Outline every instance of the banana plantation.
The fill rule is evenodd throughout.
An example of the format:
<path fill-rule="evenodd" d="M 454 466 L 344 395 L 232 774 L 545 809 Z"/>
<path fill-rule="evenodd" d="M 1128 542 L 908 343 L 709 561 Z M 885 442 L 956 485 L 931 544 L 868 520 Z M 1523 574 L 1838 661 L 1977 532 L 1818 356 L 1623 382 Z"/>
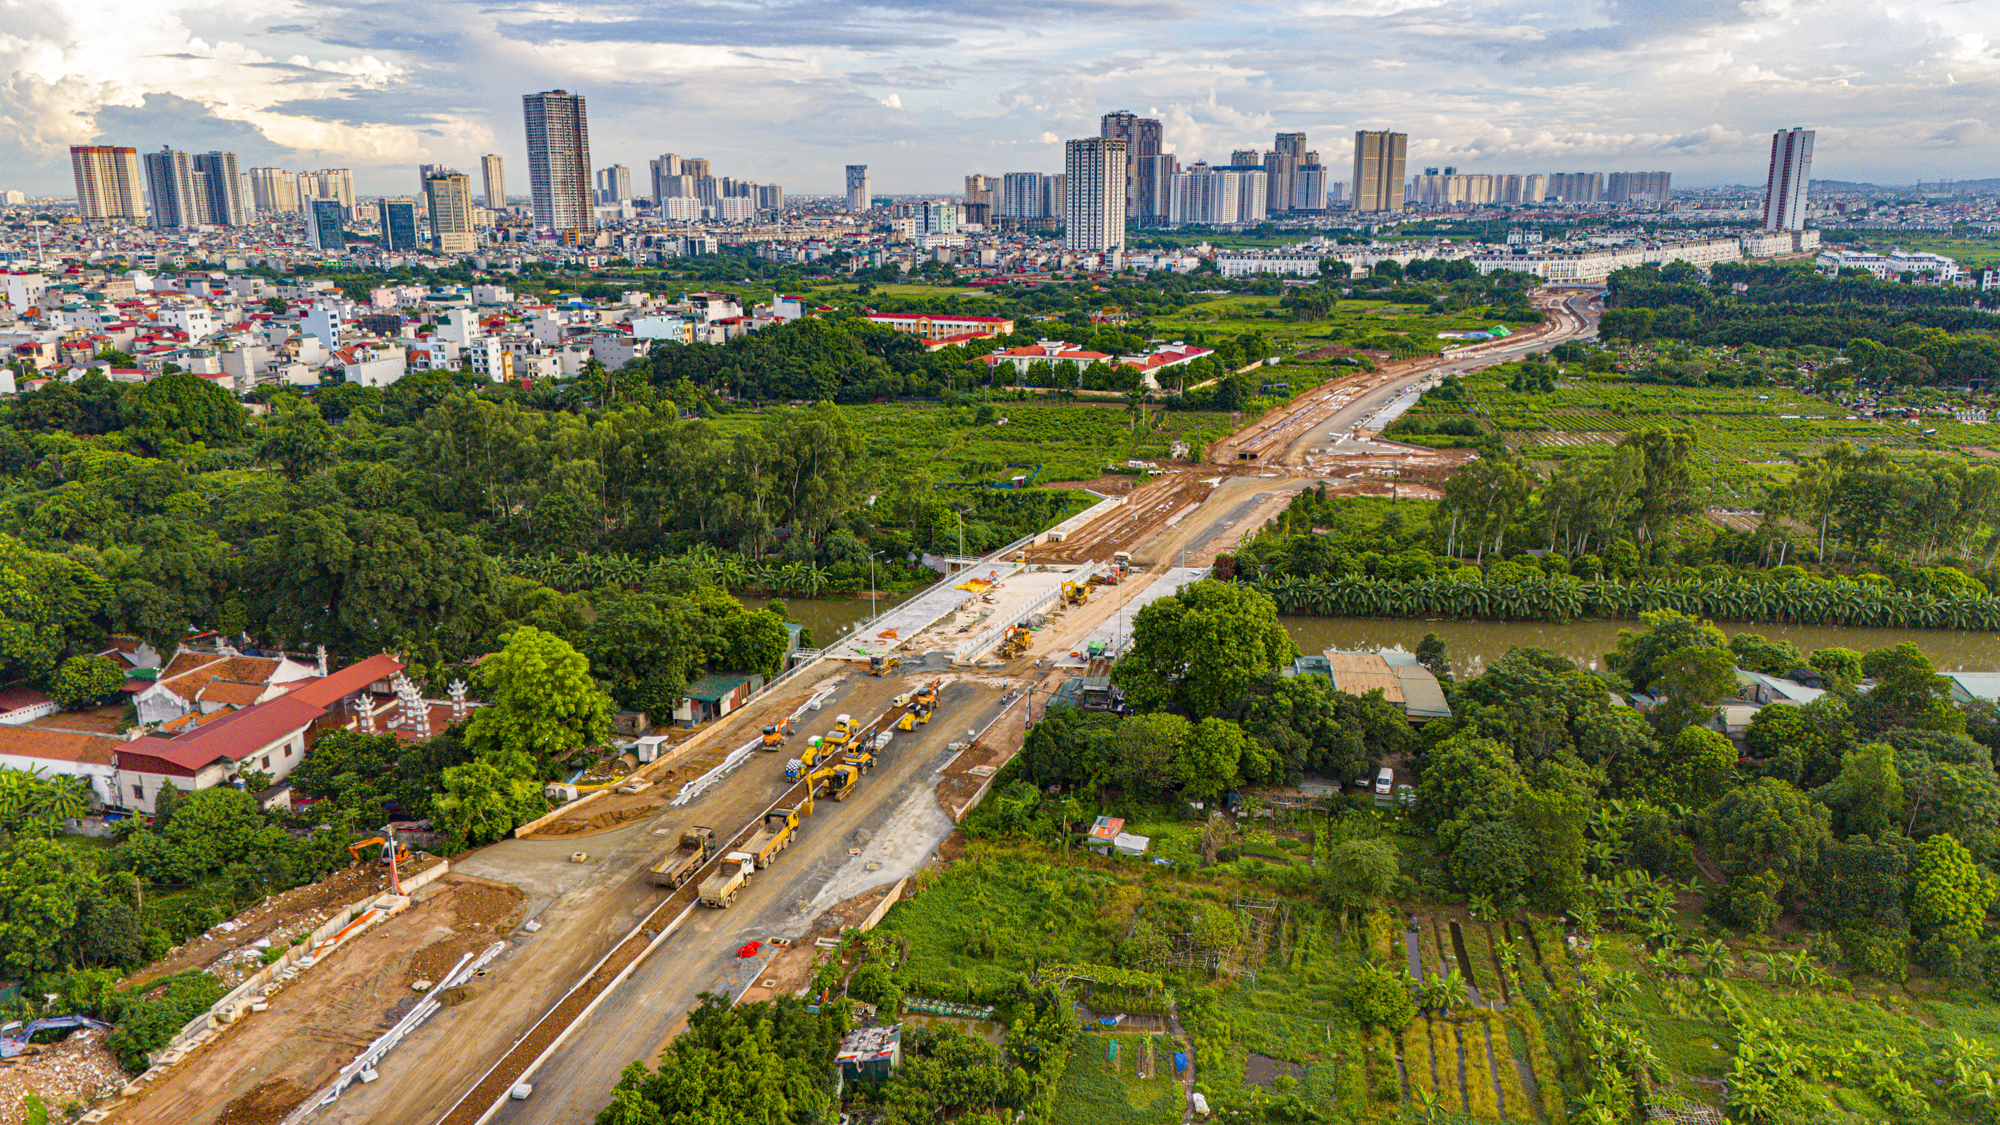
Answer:
<path fill-rule="evenodd" d="M 832 580 L 827 568 L 813 562 L 759 562 L 703 545 L 682 554 L 648 560 L 621 553 L 589 554 L 560 557 L 512 557 L 501 560 L 504 571 L 566 592 L 613 586 L 635 587 L 657 580 L 679 589 L 709 581 L 730 590 L 752 589 L 811 597 L 826 589 Z"/>
<path fill-rule="evenodd" d="M 1564 622 L 1585 618 L 1635 618 L 1645 612 L 1668 609 L 1711 620 L 1790 624 L 2000 630 L 2000 596 L 1963 594 L 1941 596 L 1849 582 L 1802 579 L 1775 581 L 1753 577 L 1699 580 L 1582 580 L 1558 576 L 1495 583 L 1483 580 L 1475 569 L 1466 568 L 1442 576 L 1410 580 L 1357 577 L 1270 576 L 1254 583 L 1285 613 L 1326 616 L 1413 618 L 1466 618 Z"/>

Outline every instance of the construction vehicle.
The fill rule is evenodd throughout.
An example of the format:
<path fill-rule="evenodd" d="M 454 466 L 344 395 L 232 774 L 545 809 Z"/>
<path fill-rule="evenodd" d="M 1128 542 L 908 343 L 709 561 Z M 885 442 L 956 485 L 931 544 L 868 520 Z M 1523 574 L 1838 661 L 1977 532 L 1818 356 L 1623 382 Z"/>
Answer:
<path fill-rule="evenodd" d="M 1068 605 L 1079 606 L 1086 604 L 1089 594 L 1090 587 L 1086 584 L 1064 579 L 1062 586 L 1062 592 L 1064 600 Z"/>
<path fill-rule="evenodd" d="M 898 670 L 901 662 L 899 657 L 892 655 L 873 654 L 869 658 L 869 675 L 879 677 Z"/>
<path fill-rule="evenodd" d="M 936 709 L 934 704 L 917 706 L 913 711 L 916 721 L 919 725 L 928 724 L 934 714 Z"/>
<path fill-rule="evenodd" d="M 935 678 L 926 685 L 918 690 L 913 699 L 914 704 L 921 708 L 927 708 L 935 705 L 939 688 L 941 684 L 941 678 Z"/>
<path fill-rule="evenodd" d="M 1132 567 L 1132 559 L 1129 552 L 1119 551 L 1112 554 L 1112 565 L 1119 574 L 1128 574 Z"/>
<path fill-rule="evenodd" d="M 908 732 L 913 730 L 917 720 L 916 717 L 917 711 L 915 707 L 905 711 L 895 724 L 894 729 Z"/>
<path fill-rule="evenodd" d="M 805 772 L 810 770 L 823 752 L 827 749 L 826 743 L 819 736 L 811 739 L 799 756 L 788 761 L 786 767 L 786 778 L 797 779 Z"/>
<path fill-rule="evenodd" d="M 841 713 L 835 719 L 835 730 L 839 732 L 844 736 L 850 736 L 858 729 L 858 725 L 850 713 Z"/>
<path fill-rule="evenodd" d="M 410 853 L 407 845 L 398 844 L 391 830 L 386 835 L 363 840 L 350 845 L 348 849 L 355 863 L 361 862 L 361 849 L 375 845 L 383 845 L 382 850 L 376 861 L 383 863 L 407 863 L 410 859 Z"/>
<path fill-rule="evenodd" d="M 792 842 L 798 826 L 799 814 L 797 809 L 778 809 L 766 814 L 764 823 L 755 836 L 745 845 L 745 849 L 755 858 L 757 867 L 761 869 L 769 867 L 777 854 L 785 849 Z"/>
<path fill-rule="evenodd" d="M 718 871 L 702 882 L 698 889 L 698 900 L 703 906 L 720 909 L 729 906 L 741 890 L 751 879 L 756 869 L 754 857 L 747 852 L 735 851 L 725 855 Z"/>
<path fill-rule="evenodd" d="M 831 762 L 807 776 L 811 791 L 817 793 L 824 784 L 825 794 L 841 802 L 855 786 L 862 772 L 861 768 L 846 761 Z"/>
<path fill-rule="evenodd" d="M 779 726 L 764 726 L 762 733 L 762 748 L 766 750 L 775 750 L 781 747 L 783 739 Z"/>
<path fill-rule="evenodd" d="M 714 832 L 711 828 L 696 826 L 681 835 L 678 847 L 666 855 L 649 870 L 649 881 L 655 885 L 678 888 L 687 882 L 712 853 Z"/>
<path fill-rule="evenodd" d="M 1008 630 L 1004 640 L 1000 643 L 997 654 L 998 658 L 1003 661 L 1013 660 L 1024 654 L 1034 639 L 1032 633 L 1025 625 L 1016 625 Z"/>

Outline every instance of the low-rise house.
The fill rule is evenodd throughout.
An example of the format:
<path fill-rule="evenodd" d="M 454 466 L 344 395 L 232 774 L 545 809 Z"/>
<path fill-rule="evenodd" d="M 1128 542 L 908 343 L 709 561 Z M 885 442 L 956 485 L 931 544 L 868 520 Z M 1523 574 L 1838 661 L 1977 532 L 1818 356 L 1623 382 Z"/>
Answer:
<path fill-rule="evenodd" d="M 58 713 L 60 708 L 53 699 L 44 692 L 18 685 L 0 689 L 0 725 L 18 726 Z"/>
<path fill-rule="evenodd" d="M 124 744 L 118 737 L 30 726 L 8 726 L 0 729 L 0 769 L 16 769 L 32 771 L 47 777 L 66 776 L 85 780 L 98 804 L 118 804 L 116 789 L 116 750 Z"/>
<path fill-rule="evenodd" d="M 763 685 L 763 676 L 751 673 L 724 673 L 706 675 L 690 684 L 684 695 L 675 705 L 674 720 L 691 727 L 697 724 L 726 716 L 745 704 Z"/>
<path fill-rule="evenodd" d="M 1301 658 L 1281 672 L 1286 676 L 1319 675 L 1327 677 L 1339 691 L 1358 697 L 1379 689 L 1385 700 L 1396 706 L 1413 725 L 1420 725 L 1436 718 L 1449 718 L 1451 713 L 1443 691 L 1434 674 L 1418 662 L 1413 654 L 1392 649 L 1373 652 L 1328 650 L 1322 656 Z"/>

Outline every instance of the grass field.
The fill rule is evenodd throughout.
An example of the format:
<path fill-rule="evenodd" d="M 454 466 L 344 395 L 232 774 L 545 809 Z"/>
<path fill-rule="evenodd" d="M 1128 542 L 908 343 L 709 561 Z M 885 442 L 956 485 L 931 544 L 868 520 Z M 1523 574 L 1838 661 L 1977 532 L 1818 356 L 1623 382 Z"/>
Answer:
<path fill-rule="evenodd" d="M 1924 251 L 1941 254 L 1957 261 L 1962 268 L 1971 269 L 2000 265 L 2000 235 L 1987 236 L 1955 237 L 1939 233 L 1895 232 L 1882 232 L 1887 236 L 1882 239 L 1868 239 L 1871 244 L 1899 247 L 1907 251 Z"/>
<path fill-rule="evenodd" d="M 1508 445 L 1534 460 L 1554 462 L 1573 457 L 1602 456 L 1630 430 L 1663 424 L 1691 430 L 1698 440 L 1697 479 L 1708 491 L 1703 502 L 1713 507 L 1756 504 L 1772 484 L 1790 478 L 1797 457 L 1810 457 L 1829 444 L 1843 440 L 1859 448 L 1883 446 L 1898 454 L 1926 453 L 1952 457 L 2000 444 L 2000 428 L 1936 419 L 1911 422 L 1857 418 L 1830 401 L 1784 387 L 1734 388 L 1715 386 L 1696 388 L 1640 382 L 1616 374 L 1564 378 L 1549 392 L 1516 392 L 1509 389 L 1513 367 L 1495 367 L 1460 378 L 1464 399 L 1454 403 L 1429 394 L 1404 417 L 1417 427 L 1455 419 L 1469 419 L 1485 433 L 1502 435 Z M 1441 446 L 1455 443 L 1450 436 L 1392 432 L 1398 439 Z"/>

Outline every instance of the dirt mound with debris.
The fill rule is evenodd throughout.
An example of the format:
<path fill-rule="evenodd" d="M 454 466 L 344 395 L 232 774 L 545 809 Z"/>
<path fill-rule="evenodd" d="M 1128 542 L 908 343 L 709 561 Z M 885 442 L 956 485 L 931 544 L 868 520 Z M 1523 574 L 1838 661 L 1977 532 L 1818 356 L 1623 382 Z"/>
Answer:
<path fill-rule="evenodd" d="M 560 818 L 537 829 L 534 834 L 539 837 L 567 838 L 604 832 L 636 820 L 647 818 L 666 806 L 678 786 L 656 785 L 640 793 L 628 795 L 619 794 L 597 800 L 579 810 L 576 816 Z"/>
<path fill-rule="evenodd" d="M 438 982 L 454 968 L 464 954 L 481 952 L 494 941 L 505 937 L 519 924 L 524 905 L 523 894 L 513 886 L 467 876 L 446 876 L 450 889 L 448 901 L 453 936 L 425 946 L 412 957 L 403 974 L 406 983 L 413 985 L 420 981 Z"/>
<path fill-rule="evenodd" d="M 55 1120 L 65 1120 L 63 1108 L 73 1103 L 87 1107 L 98 1099 L 121 1089 L 127 1078 L 116 1057 L 103 1043 L 105 1033 L 85 1027 L 55 1044 L 31 1045 L 18 1057 L 0 1069 L 0 1121 L 15 1122 L 25 1118 L 24 1104 L 29 1093 L 39 1095 Z"/>
<path fill-rule="evenodd" d="M 342 868 L 320 882 L 298 887 L 267 899 L 194 938 L 159 961 L 136 972 L 125 985 L 143 984 L 191 969 L 209 969 L 227 989 L 263 967 L 261 940 L 274 947 L 288 946 L 296 936 L 314 931 L 342 908 L 391 890 L 388 866 L 370 862 Z M 405 877 L 412 876 L 442 861 L 430 856 L 419 856 L 401 869 Z"/>

